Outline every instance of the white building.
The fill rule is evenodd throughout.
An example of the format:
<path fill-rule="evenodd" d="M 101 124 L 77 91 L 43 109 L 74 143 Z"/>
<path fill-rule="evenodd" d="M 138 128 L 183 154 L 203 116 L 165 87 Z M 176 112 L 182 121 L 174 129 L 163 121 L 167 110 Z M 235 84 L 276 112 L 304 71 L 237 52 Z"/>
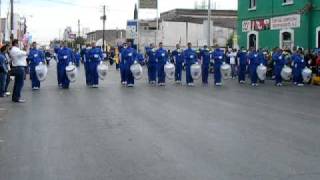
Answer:
<path fill-rule="evenodd" d="M 180 43 L 184 48 L 188 42 L 192 43 L 194 47 L 201 47 L 208 44 L 208 22 L 207 18 L 208 10 L 203 10 L 176 9 L 174 10 L 162 13 L 161 14 L 159 22 L 159 27 L 157 28 L 157 23 L 155 19 L 151 20 L 139 20 L 139 34 L 136 43 L 138 40 L 140 50 L 142 50 L 151 43 L 157 44 L 162 41 L 166 48 L 173 49 L 177 43 Z M 235 32 L 236 26 L 237 12 L 230 10 L 211 10 L 212 15 L 211 28 L 210 34 L 211 46 L 216 45 L 221 47 L 225 47 L 227 43 L 228 39 L 232 38 L 233 33 Z"/>

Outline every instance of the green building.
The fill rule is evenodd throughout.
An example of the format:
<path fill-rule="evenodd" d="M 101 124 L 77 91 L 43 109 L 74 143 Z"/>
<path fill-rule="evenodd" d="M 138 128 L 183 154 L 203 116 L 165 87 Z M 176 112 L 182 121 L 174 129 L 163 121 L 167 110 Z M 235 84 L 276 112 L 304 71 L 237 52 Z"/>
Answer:
<path fill-rule="evenodd" d="M 238 30 L 238 43 L 240 47 L 270 48 L 269 49 L 276 47 L 292 49 L 295 45 L 307 49 L 320 48 L 320 0 L 238 0 L 238 20 L 237 24 Z"/>

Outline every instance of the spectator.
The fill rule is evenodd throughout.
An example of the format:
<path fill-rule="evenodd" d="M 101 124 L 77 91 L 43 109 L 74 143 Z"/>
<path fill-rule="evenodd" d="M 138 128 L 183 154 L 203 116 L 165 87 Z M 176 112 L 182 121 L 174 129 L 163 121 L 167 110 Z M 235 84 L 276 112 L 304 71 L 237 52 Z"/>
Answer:
<path fill-rule="evenodd" d="M 5 45 L 0 48 L 0 97 L 4 97 L 6 92 L 6 84 L 8 73 L 8 62 L 6 57 L 5 54 L 9 46 Z"/>
<path fill-rule="evenodd" d="M 14 102 L 20 103 L 24 103 L 26 101 L 25 100 L 21 98 L 21 92 L 23 88 L 24 84 L 25 71 L 25 67 L 27 67 L 27 63 L 26 59 L 27 55 L 27 52 L 19 49 L 18 44 L 19 44 L 18 40 L 13 40 L 12 44 L 12 48 L 10 51 L 10 55 L 12 58 L 12 71 L 15 78 L 13 91 L 12 100 Z"/>

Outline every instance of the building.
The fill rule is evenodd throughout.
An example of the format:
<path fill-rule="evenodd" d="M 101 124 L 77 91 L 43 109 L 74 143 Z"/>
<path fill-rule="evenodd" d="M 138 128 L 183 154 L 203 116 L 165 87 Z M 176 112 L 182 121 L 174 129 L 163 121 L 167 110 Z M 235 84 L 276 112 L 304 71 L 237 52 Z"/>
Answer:
<path fill-rule="evenodd" d="M 173 49 L 178 42 L 185 47 L 187 42 L 191 42 L 194 46 L 198 47 L 209 44 L 208 41 L 208 10 L 200 9 L 176 9 L 161 13 L 158 21 L 159 25 L 157 28 L 157 19 L 147 20 L 139 20 L 139 31 L 138 36 L 139 46 L 142 51 L 143 47 L 148 45 L 151 43 L 158 44 L 156 43 L 162 42 L 166 48 Z M 237 11 L 231 10 L 211 10 L 211 20 L 210 24 L 211 28 L 210 34 L 211 46 L 216 44 L 222 47 L 225 47 L 229 38 L 231 38 L 236 28 L 237 16 Z"/>
<path fill-rule="evenodd" d="M 238 40 L 239 46 L 250 48 L 248 47 L 265 48 L 272 48 L 276 47 L 292 49 L 295 45 L 307 49 L 312 48 L 320 48 L 320 0 L 238 0 Z"/>
<path fill-rule="evenodd" d="M 117 45 L 119 42 L 123 42 L 126 40 L 124 39 L 126 36 L 126 30 L 114 29 L 116 30 L 105 30 L 104 32 L 105 36 L 105 40 L 106 44 L 113 46 Z M 102 43 L 103 35 L 103 30 L 98 30 L 96 31 L 95 31 L 87 33 L 87 42 L 91 43 L 92 42 L 96 42 L 101 41 Z"/>

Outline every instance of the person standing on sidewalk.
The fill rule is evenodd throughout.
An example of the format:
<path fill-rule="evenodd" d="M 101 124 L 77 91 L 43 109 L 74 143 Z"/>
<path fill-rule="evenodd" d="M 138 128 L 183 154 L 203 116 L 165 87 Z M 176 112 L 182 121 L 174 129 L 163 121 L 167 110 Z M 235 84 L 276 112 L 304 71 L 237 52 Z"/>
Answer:
<path fill-rule="evenodd" d="M 6 82 L 8 74 L 8 70 L 7 61 L 5 54 L 8 48 L 8 46 L 7 45 L 3 45 L 0 49 L 0 97 L 5 97 L 6 89 Z"/>
<path fill-rule="evenodd" d="M 22 103 L 26 102 L 25 101 L 25 100 L 21 98 L 21 92 L 23 88 L 24 85 L 25 69 L 27 66 L 27 60 L 26 62 L 27 53 L 26 51 L 20 50 L 18 40 L 13 40 L 12 44 L 12 48 L 10 51 L 10 55 L 12 59 L 12 68 L 13 74 L 15 78 L 13 90 L 12 99 L 13 102 Z M 27 49 L 28 52 L 28 46 L 26 49 Z"/>

